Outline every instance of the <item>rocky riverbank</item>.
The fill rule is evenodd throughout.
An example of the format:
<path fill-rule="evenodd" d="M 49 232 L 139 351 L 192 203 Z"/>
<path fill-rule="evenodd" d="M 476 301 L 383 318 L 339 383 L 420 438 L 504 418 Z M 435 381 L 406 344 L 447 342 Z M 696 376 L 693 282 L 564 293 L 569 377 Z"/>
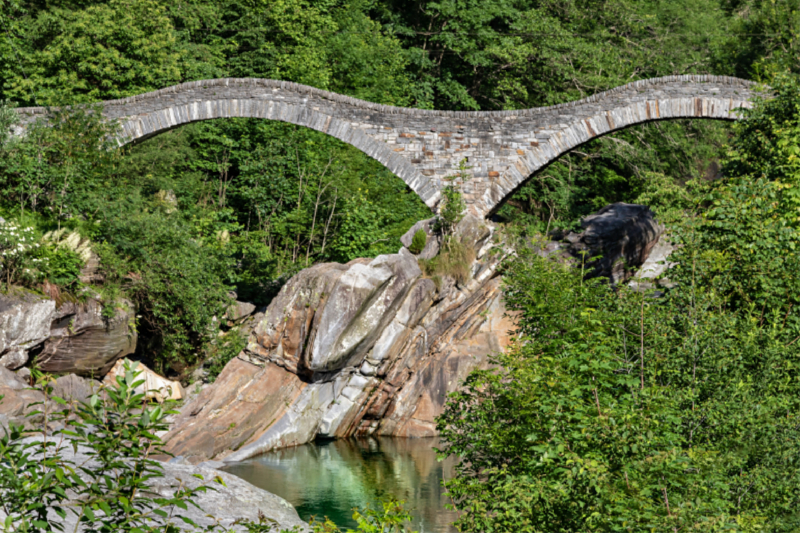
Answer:
<path fill-rule="evenodd" d="M 489 223 L 467 215 L 456 228 L 453 237 L 470 250 L 473 260 L 465 280 L 446 274 L 426 277 L 420 267 L 437 254 L 442 241 L 429 220 L 416 224 L 403 239 L 405 247 L 396 254 L 356 260 L 345 265 L 328 263 L 306 269 L 289 281 L 256 324 L 246 349 L 227 365 L 217 380 L 184 407 L 166 438 L 170 451 L 194 463 L 211 459 L 236 462 L 272 449 L 301 444 L 313 439 L 369 435 L 405 437 L 429 437 L 437 434 L 435 420 L 446 400 L 472 370 L 488 366 L 488 355 L 503 349 L 514 340 L 514 317 L 507 314 L 503 303 L 499 268 L 505 255 L 511 252 Z M 630 280 L 655 249 L 669 248 L 660 238 L 663 230 L 647 207 L 614 204 L 585 219 L 582 232 L 558 236 L 560 240 L 541 244 L 542 252 L 572 262 L 595 258 L 587 265 L 590 275 L 608 277 L 614 284 Z M 413 235 L 420 229 L 428 234 L 425 246 L 416 257 L 409 250 Z M 642 275 L 653 277 L 659 269 L 654 265 Z"/>
<path fill-rule="evenodd" d="M 239 302 L 231 320 L 247 319 L 250 329 L 247 347 L 226 366 L 213 384 L 194 384 L 165 438 L 169 450 L 190 464 L 213 460 L 240 461 L 271 449 L 301 444 L 314 439 L 370 435 L 426 438 L 437 434 L 435 419 L 442 410 L 448 394 L 458 388 L 470 371 L 489 365 L 489 356 L 514 342 L 514 319 L 503 306 L 500 267 L 511 249 L 492 224 L 468 215 L 455 227 L 451 237 L 469 260 L 460 271 L 430 269 L 445 243 L 432 220 L 418 222 L 402 239 L 404 246 L 398 253 L 343 264 L 325 263 L 305 269 L 289 280 L 267 309 L 254 314 L 254 306 Z M 22 384 L 31 360 L 47 371 L 66 374 L 55 383 L 75 399 L 84 399 L 100 383 L 85 378 L 102 377 L 120 358 L 133 352 L 136 336 L 130 304 L 119 302 L 111 320 L 104 316 L 100 300 L 89 298 L 82 302 L 61 302 L 32 294 L 5 295 L 0 302 L 0 394 L 7 394 L 0 408 L 0 420 L 23 416 L 26 403 L 42 399 Z M 581 232 L 552 233 L 551 240 L 535 244 L 542 254 L 584 266 L 590 276 L 605 276 L 613 283 L 633 282 L 642 285 L 663 272 L 671 246 L 662 236 L 663 230 L 647 207 L 615 203 L 584 219 Z M 180 388 L 150 377 L 174 397 Z M 415 233 L 425 233 L 424 246 L 412 245 Z"/>

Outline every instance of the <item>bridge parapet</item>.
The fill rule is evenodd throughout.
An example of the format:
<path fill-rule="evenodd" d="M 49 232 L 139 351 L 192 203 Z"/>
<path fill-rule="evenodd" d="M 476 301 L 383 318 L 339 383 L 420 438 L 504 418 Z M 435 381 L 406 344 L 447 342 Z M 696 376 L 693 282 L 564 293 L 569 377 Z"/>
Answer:
<path fill-rule="evenodd" d="M 284 121 L 322 131 L 358 148 L 381 163 L 407 183 L 429 207 L 436 208 L 441 196 L 440 191 L 457 172 L 460 161 L 466 160 L 470 179 L 462 185 L 469 211 L 484 216 L 490 214 L 534 173 L 570 150 L 598 136 L 636 124 L 657 120 L 683 118 L 738 119 L 737 109 L 750 107 L 755 88 L 752 82 L 724 76 L 671 76 L 634 82 L 578 101 L 547 107 L 511 111 L 459 112 L 400 108 L 372 103 L 290 82 L 260 79 L 221 79 L 191 82 L 124 99 L 102 102 L 104 116 L 120 123 L 119 143 L 123 145 L 190 122 L 221 118 L 244 117 Z M 46 114 L 44 108 L 20 108 L 24 125 Z"/>

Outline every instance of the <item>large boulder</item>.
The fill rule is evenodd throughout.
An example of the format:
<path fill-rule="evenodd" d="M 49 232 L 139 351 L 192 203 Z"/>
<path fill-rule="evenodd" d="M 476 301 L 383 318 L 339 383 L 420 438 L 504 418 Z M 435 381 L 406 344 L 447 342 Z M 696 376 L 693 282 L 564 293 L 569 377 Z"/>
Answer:
<path fill-rule="evenodd" d="M 308 365 L 311 370 L 328 372 L 337 370 L 349 365 L 359 365 L 368 348 L 376 339 L 380 329 L 388 323 L 411 285 L 422 273 L 412 254 L 403 249 L 399 254 L 378 256 L 368 264 L 355 264 L 339 278 L 321 314 Z"/>
<path fill-rule="evenodd" d="M 238 322 L 242 321 L 251 315 L 256 311 L 256 306 L 250 302 L 234 301 L 226 311 L 225 316 L 229 321 Z"/>
<path fill-rule="evenodd" d="M 333 263 L 324 263 L 303 270 L 288 281 L 272 301 L 251 335 L 247 350 L 241 357 L 259 366 L 271 361 L 295 373 L 306 374 L 310 372 L 305 365 L 308 358 L 310 339 L 316 327 L 315 322 L 319 320 L 319 315 L 338 280 L 349 266 Z"/>
<path fill-rule="evenodd" d="M 445 274 L 435 281 L 422 276 L 416 258 L 404 247 L 398 254 L 355 260 L 345 265 L 325 264 L 305 269 L 289 281 L 268 307 L 243 352 L 227 365 L 217 380 L 184 407 L 167 438 L 170 451 L 195 463 L 211 460 L 241 461 L 272 449 L 302 444 L 318 437 L 331 438 L 372 435 L 427 437 L 436 435 L 435 418 L 442 412 L 448 394 L 458 389 L 472 369 L 489 367 L 491 354 L 505 349 L 515 339 L 515 320 L 504 308 L 499 270 L 506 248 L 499 244 L 500 253 L 486 253 L 493 244 L 491 223 L 466 215 L 454 230 L 454 236 L 478 259 L 472 263 L 469 278 L 458 283 Z M 595 275 L 605 275 L 619 283 L 650 256 L 662 256 L 656 244 L 662 231 L 647 207 L 615 204 L 586 219 L 582 233 L 569 235 L 566 243 L 547 243 L 541 254 L 575 263 L 580 251 L 604 256 L 589 265 Z M 431 221 L 425 221 L 415 229 L 429 230 Z M 412 230 L 402 238 L 407 246 L 413 236 Z"/>
<path fill-rule="evenodd" d="M 136 347 L 137 333 L 134 324 L 134 314 L 133 305 L 128 300 L 120 300 L 115 304 L 113 317 L 103 316 L 103 305 L 98 299 L 89 298 L 85 301 L 68 301 L 63 303 L 53 315 L 52 326 L 48 323 L 49 330 L 43 350 L 37 355 L 37 365 L 43 371 L 55 373 L 73 373 L 83 376 L 100 378 L 108 372 L 117 360 L 133 353 Z"/>
<path fill-rule="evenodd" d="M 403 248 L 400 253 L 352 261 L 346 265 L 326 264 L 308 268 L 291 279 L 269 306 L 242 353 L 225 366 L 218 379 L 182 408 L 166 439 L 169 451 L 195 464 L 210 460 L 239 461 L 276 448 L 302 444 L 318 437 L 335 438 L 380 432 L 391 435 L 426 436 L 434 433 L 432 418 L 441 411 L 447 393 L 456 389 L 467 372 L 485 364 L 489 353 L 503 348 L 509 341 L 513 323 L 505 320 L 496 270 L 500 259 L 492 256 L 475 268 L 475 276 L 461 287 L 446 287 L 447 296 L 442 296 L 434 280 L 423 278 L 415 257 Z M 469 246 L 481 247 L 489 235 L 476 224 L 464 230 Z M 415 411 L 421 392 L 432 381 L 443 385 L 429 394 L 430 407 Z M 382 416 L 392 412 L 392 419 L 381 427 Z"/>
<path fill-rule="evenodd" d="M 565 239 L 569 244 L 569 253 L 579 262 L 584 262 L 587 269 L 587 277 L 606 277 L 614 284 L 621 283 L 632 277 L 645 261 L 663 233 L 664 227 L 655 220 L 653 213 L 648 206 L 620 202 L 606 206 L 594 214 L 584 218 L 581 223 L 583 231 L 566 235 Z"/>
<path fill-rule="evenodd" d="M 21 290 L 7 295 L 0 294 L 0 365 L 6 368 L 15 369 L 24 365 L 28 360 L 29 350 L 42 343 L 50 334 L 50 328 L 55 312 L 55 301 Z"/>
<path fill-rule="evenodd" d="M 302 532 L 309 531 L 308 525 L 300 519 L 294 507 L 282 498 L 256 487 L 236 476 L 205 466 L 196 466 L 174 462 L 162 463 L 164 477 L 151 478 L 148 482 L 153 493 L 166 498 L 172 497 L 181 488 L 193 489 L 205 484 L 213 489 L 199 493 L 192 499 L 197 506 L 188 505 L 186 509 L 172 508 L 163 509 L 171 516 L 181 515 L 193 521 L 203 529 L 217 524 L 227 531 L 246 532 L 246 527 L 234 523 L 241 519 L 257 522 L 262 515 L 274 523 L 276 531 L 291 530 L 296 527 Z M 92 468 L 96 463 L 88 454 L 88 449 L 80 447 L 75 451 L 71 445 L 61 446 L 61 457 L 84 468 Z M 68 510 L 65 520 L 59 519 L 55 511 L 50 511 L 48 518 L 64 526 L 65 531 L 86 532 L 83 528 L 77 526 L 76 515 Z M 195 531 L 194 527 L 189 526 L 177 519 L 172 521 L 178 528 Z M 6 518 L 0 507 L 0 522 Z"/>

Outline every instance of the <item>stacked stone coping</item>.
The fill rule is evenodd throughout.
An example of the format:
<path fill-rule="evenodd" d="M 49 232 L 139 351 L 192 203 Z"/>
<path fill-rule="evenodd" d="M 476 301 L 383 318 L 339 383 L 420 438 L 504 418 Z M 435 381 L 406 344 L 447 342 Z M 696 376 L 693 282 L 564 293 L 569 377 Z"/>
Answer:
<path fill-rule="evenodd" d="M 437 207 L 445 181 L 461 158 L 468 157 L 473 179 L 464 186 L 465 199 L 471 213 L 485 216 L 492 213 L 534 173 L 570 150 L 595 137 L 635 124 L 654 120 L 691 117 L 701 118 L 736 119 L 735 107 L 748 107 L 756 83 L 727 76 L 685 75 L 640 80 L 572 102 L 550 106 L 518 110 L 494 111 L 443 111 L 396 107 L 373 103 L 291 82 L 252 78 L 230 78 L 189 82 L 148 93 L 100 103 L 106 116 L 123 121 L 119 144 L 150 136 L 179 125 L 198 120 L 244 116 L 285 121 L 321 131 L 354 146 L 382 164 L 402 179 L 432 210 Z M 286 92 L 294 101 L 281 101 L 286 97 L 279 92 L 276 101 L 258 91 L 248 94 L 247 87 Z M 46 112 L 45 107 L 19 109 L 31 119 Z M 329 101 L 333 107 L 321 111 L 318 104 Z M 179 95 L 189 96 L 189 101 L 174 102 Z"/>
<path fill-rule="evenodd" d="M 688 84 L 707 83 L 735 86 L 750 89 L 757 86 L 756 82 L 728 76 L 706 75 L 672 75 L 662 77 L 639 80 L 577 100 L 560 104 L 516 110 L 488 111 L 454 111 L 407 108 L 375 103 L 293 82 L 258 78 L 224 78 L 187 82 L 142 94 L 119 99 L 97 102 L 104 106 L 117 106 L 140 103 L 144 101 L 182 92 L 215 87 L 228 87 L 232 85 L 259 86 L 267 88 L 293 91 L 376 112 L 392 114 L 405 114 L 418 117 L 439 117 L 457 119 L 472 119 L 486 117 L 502 118 L 512 116 L 534 115 L 546 111 L 559 110 L 599 102 L 618 93 L 623 93 L 631 89 L 644 90 L 652 86 L 681 82 Z M 37 115 L 46 114 L 48 107 L 19 107 L 16 112 L 26 115 Z"/>

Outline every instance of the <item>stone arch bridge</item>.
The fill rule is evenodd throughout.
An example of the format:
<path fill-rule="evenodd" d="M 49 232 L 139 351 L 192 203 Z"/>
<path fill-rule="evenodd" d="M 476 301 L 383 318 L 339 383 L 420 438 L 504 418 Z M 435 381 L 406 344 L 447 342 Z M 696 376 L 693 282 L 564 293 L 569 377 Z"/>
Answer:
<path fill-rule="evenodd" d="M 748 108 L 755 89 L 753 82 L 723 76 L 685 75 L 637 81 L 578 101 L 547 107 L 511 111 L 459 112 L 412 109 L 380 105 L 290 82 L 261 79 L 218 79 L 185 83 L 144 94 L 117 100 L 102 102 L 104 115 L 120 124 L 119 141 L 121 145 L 148 137 L 181 125 L 201 120 L 237 117 L 259 118 L 283 121 L 322 131 L 356 147 L 381 163 L 407 183 L 429 207 L 436 208 L 448 178 L 456 174 L 460 162 L 466 158 L 471 178 L 462 185 L 466 203 L 473 214 L 487 217 L 533 174 L 565 153 L 594 138 L 633 125 L 658 120 L 684 118 L 739 119 L 738 108 Z M 20 108 L 23 126 L 46 113 L 45 108 Z"/>

